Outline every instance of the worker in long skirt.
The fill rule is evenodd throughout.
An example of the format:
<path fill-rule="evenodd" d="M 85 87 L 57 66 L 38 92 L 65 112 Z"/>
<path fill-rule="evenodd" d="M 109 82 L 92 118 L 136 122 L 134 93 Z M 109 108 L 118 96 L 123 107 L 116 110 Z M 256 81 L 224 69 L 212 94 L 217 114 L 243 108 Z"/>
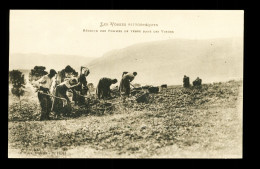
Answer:
<path fill-rule="evenodd" d="M 45 75 L 37 81 L 32 84 L 36 87 L 37 87 L 38 94 L 38 98 L 40 103 L 41 109 L 41 113 L 40 120 L 48 120 L 50 119 L 49 115 L 51 111 L 52 103 L 50 95 L 50 89 L 52 85 L 53 79 L 53 77 L 58 73 L 53 69 L 51 69 L 49 73 L 50 74 Z"/>

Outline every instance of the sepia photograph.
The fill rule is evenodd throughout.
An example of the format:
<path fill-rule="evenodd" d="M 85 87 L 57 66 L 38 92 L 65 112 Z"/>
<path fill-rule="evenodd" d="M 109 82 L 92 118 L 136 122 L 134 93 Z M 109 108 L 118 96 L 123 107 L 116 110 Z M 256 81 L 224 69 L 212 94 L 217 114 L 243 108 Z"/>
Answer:
<path fill-rule="evenodd" d="M 8 158 L 122 158 L 155 159 L 161 158 L 174 159 L 243 159 L 243 96 L 244 10 L 238 10 L 9 10 L 9 63 L 8 108 Z"/>

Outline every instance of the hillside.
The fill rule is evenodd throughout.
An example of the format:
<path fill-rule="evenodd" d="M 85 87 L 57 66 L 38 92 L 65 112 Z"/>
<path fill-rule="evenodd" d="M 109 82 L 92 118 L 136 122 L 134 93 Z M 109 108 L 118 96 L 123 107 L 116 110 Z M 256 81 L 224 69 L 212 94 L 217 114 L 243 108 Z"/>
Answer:
<path fill-rule="evenodd" d="M 123 71 L 137 71 L 138 74 L 134 82 L 135 83 L 159 85 L 164 83 L 173 84 L 182 84 L 182 79 L 184 75 L 188 75 L 192 81 L 199 76 L 205 82 L 210 83 L 216 81 L 226 81 L 232 79 L 242 78 L 243 76 L 242 72 L 243 62 L 243 39 L 233 38 L 235 39 L 221 39 L 199 40 L 174 39 L 137 44 L 121 49 L 111 51 L 105 54 L 101 57 L 90 62 L 86 65 L 90 68 L 91 72 L 88 79 L 95 84 L 98 82 L 98 79 L 105 76 L 113 78 L 120 78 Z"/>
<path fill-rule="evenodd" d="M 37 54 L 33 53 L 25 54 L 18 53 L 14 54 L 11 54 L 9 58 L 9 70 L 16 69 L 25 69 L 29 70 L 33 68 L 35 67 L 33 66 L 45 66 L 47 70 L 51 69 L 60 70 L 64 68 L 65 66 L 70 65 L 77 70 L 79 70 L 82 65 L 82 63 L 87 63 L 94 59 L 93 57 L 86 57 L 74 55 L 61 55 L 55 54 L 49 55 Z"/>
<path fill-rule="evenodd" d="M 112 112 L 107 112 L 101 115 L 91 111 L 76 115 L 79 111 L 74 108 L 71 116 L 57 120 L 51 115 L 52 120 L 44 121 L 39 121 L 40 112 L 40 108 L 37 101 L 37 95 L 26 96 L 22 98 L 22 110 L 19 109 L 19 103 L 13 99 L 13 103 L 9 105 L 8 128 L 8 157 L 23 157 L 72 158 L 114 158 L 118 157 L 129 158 L 218 158 L 242 158 L 242 105 L 243 95 L 242 91 L 243 81 L 230 81 L 225 83 L 204 84 L 201 88 L 193 88 L 187 89 L 180 87 L 165 90 L 156 94 L 150 94 L 148 104 L 138 103 L 132 99 L 123 101 L 120 97 L 111 100 L 115 107 Z M 91 110 L 95 109 L 94 105 Z"/>

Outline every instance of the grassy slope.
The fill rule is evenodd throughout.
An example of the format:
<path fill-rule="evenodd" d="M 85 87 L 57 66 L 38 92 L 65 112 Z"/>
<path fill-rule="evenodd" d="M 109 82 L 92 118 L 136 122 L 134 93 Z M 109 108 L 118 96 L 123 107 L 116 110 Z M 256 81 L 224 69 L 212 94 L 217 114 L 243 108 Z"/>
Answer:
<path fill-rule="evenodd" d="M 219 83 L 208 85 L 204 85 L 201 90 L 186 90 L 180 87 L 174 88 L 162 93 L 151 96 L 150 104 L 130 104 L 130 101 L 116 107 L 116 111 L 112 115 L 96 116 L 94 115 L 84 116 L 74 119 L 43 121 L 9 122 L 9 157 L 103 157 L 107 158 L 114 157 L 141 157 L 145 158 L 150 157 L 154 158 L 159 157 L 190 157 L 188 158 L 208 157 L 219 158 L 217 157 L 232 158 L 242 157 L 242 119 L 239 111 L 241 108 L 237 103 L 242 103 L 241 99 L 238 95 L 243 82 L 232 82 L 226 83 Z"/>

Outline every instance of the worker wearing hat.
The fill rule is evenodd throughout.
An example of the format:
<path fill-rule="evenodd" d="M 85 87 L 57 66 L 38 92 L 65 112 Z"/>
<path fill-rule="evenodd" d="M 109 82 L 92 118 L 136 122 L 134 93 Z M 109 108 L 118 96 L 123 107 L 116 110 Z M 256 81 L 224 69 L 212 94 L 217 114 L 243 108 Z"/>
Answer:
<path fill-rule="evenodd" d="M 50 74 L 45 75 L 37 81 L 33 83 L 38 89 L 38 98 L 40 103 L 41 109 L 41 115 L 40 120 L 47 120 L 49 119 L 49 115 L 51 110 L 52 102 L 50 96 L 46 94 L 50 94 L 50 89 L 52 85 L 53 79 L 53 77 L 58 73 L 53 69 L 51 69 L 49 73 Z"/>

